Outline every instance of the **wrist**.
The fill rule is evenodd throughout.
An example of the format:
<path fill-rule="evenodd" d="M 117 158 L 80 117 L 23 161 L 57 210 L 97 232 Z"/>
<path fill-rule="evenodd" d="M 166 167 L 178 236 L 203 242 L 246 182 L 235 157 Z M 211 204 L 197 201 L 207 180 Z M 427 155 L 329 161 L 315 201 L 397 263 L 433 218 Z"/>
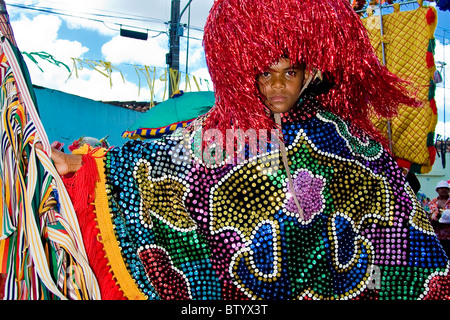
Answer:
<path fill-rule="evenodd" d="M 78 171 L 81 167 L 83 163 L 82 159 L 82 155 L 76 154 L 69 154 L 67 155 L 67 159 L 68 169 L 69 173 L 73 173 Z"/>

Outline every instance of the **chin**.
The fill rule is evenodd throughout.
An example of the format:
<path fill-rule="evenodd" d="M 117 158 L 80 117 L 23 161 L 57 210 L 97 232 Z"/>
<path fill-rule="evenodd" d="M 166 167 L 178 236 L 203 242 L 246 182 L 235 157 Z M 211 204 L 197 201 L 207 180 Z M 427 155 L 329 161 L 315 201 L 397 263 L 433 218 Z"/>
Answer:
<path fill-rule="evenodd" d="M 292 109 L 292 105 L 291 107 L 280 106 L 280 107 L 275 106 L 271 106 L 267 108 L 273 113 L 286 113 Z"/>

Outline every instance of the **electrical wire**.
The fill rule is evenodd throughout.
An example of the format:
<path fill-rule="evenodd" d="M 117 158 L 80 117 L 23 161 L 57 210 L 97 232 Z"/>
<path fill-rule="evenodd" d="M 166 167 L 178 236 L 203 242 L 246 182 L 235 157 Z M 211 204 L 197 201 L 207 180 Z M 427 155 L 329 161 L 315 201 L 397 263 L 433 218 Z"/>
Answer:
<path fill-rule="evenodd" d="M 104 14 L 83 12 L 79 12 L 79 14 L 82 14 L 97 17 L 105 18 L 109 18 L 138 21 L 147 22 L 151 22 L 164 23 L 165 21 L 161 19 L 147 17 L 129 14 L 127 16 L 123 15 L 118 15 Z M 23 9 L 39 11 L 47 13 L 58 14 L 81 18 L 81 16 L 76 16 L 70 13 L 64 13 L 70 11 L 62 9 L 55 8 L 43 7 L 33 5 L 13 4 L 6 4 L 9 6 Z M 98 22 L 98 19 L 82 17 L 82 18 L 91 19 Z"/>
<path fill-rule="evenodd" d="M 75 15 L 70 13 L 66 10 L 46 7 L 41 7 L 32 5 L 12 4 L 6 4 L 9 6 L 21 9 L 36 11 L 45 13 L 58 15 L 67 17 L 76 18 L 97 22 L 102 23 L 108 28 L 114 30 L 106 25 L 107 21 L 99 18 L 105 18 L 127 20 L 156 23 L 167 24 L 167 22 L 161 19 L 147 17 L 136 15 L 121 16 L 108 14 L 89 13 L 83 12 L 79 12 L 80 15 Z M 167 34 L 167 29 L 166 31 L 144 28 L 115 22 L 108 22 L 120 26 L 123 26 L 133 28 L 144 29 L 148 31 L 157 32 L 157 35 L 151 36 L 153 38 L 158 36 L 162 34 Z M 203 32 L 203 28 L 192 26 L 190 26 L 191 31 L 192 30 Z M 199 40 L 203 40 L 195 37 L 190 37 L 190 39 Z M 116 13 L 112 11 L 104 11 L 114 13 Z M 81 16 L 86 15 L 88 16 Z"/>

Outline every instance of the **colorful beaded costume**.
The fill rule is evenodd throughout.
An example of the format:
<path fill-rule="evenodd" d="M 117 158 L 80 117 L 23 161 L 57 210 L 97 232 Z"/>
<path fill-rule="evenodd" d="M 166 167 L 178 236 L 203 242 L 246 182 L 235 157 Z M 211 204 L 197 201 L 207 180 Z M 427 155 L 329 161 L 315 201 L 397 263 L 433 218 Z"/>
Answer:
<path fill-rule="evenodd" d="M 197 299 L 201 300 L 254 299 L 448 299 L 450 282 L 448 260 L 412 190 L 370 121 L 370 116 L 392 117 L 400 103 L 415 105 L 416 101 L 405 92 L 408 85 L 379 65 L 360 20 L 346 0 L 216 0 L 205 27 L 204 43 L 208 67 L 215 86 L 216 105 L 204 116 L 185 128 L 153 141 L 131 141 L 109 150 L 91 149 L 86 145 L 73 153 L 83 154 L 83 167 L 72 177 L 63 177 L 64 188 L 49 160 L 50 147 L 41 133 L 31 125 L 39 124 L 38 118 L 6 128 L 11 138 L 2 144 L 6 160 L 19 158 L 11 168 L 17 171 L 21 184 L 13 188 L 17 193 L 4 199 L 2 231 L 7 259 L 0 260 L 2 269 L 8 272 L 5 293 L 7 299 Z M 285 55 L 294 63 L 304 63 L 308 69 L 320 71 L 323 76 L 315 80 L 291 111 L 283 115 L 279 127 L 263 103 L 255 81 L 257 75 Z M 204 138 L 210 132 L 221 138 L 230 129 L 248 134 L 255 129 L 258 147 L 253 149 L 252 139 L 231 143 L 233 154 L 221 152 L 220 139 Z M 25 92 L 25 81 L 17 81 L 20 90 L 3 90 L 2 101 L 14 115 L 22 115 L 22 105 L 16 105 L 17 91 Z M 20 79 L 20 68 L 14 64 L 14 55 L 6 41 L 3 68 Z M 11 146 L 16 140 L 29 142 L 18 151 Z M 35 148 L 35 140 L 43 140 L 43 150 Z M 30 165 L 26 167 L 22 151 L 26 151 Z M 29 189 L 33 182 L 47 188 Z M 19 210 L 9 210 L 10 204 L 17 205 Z M 278 133 L 282 139 L 281 146 L 277 145 Z M 30 243 L 25 235 L 33 235 Z"/>
<path fill-rule="evenodd" d="M 131 142 L 108 152 L 105 164 L 107 199 L 117 245 L 106 255 L 123 258 L 126 268 L 141 294 L 139 298 L 158 299 L 417 299 L 434 297 L 445 298 L 448 293 L 442 285 L 437 293 L 428 289 L 440 279 L 447 283 L 448 261 L 433 232 L 425 214 L 392 157 L 375 141 L 351 133 L 347 124 L 338 117 L 328 112 L 313 112 L 299 121 L 283 120 L 283 130 L 296 192 L 300 200 L 305 220 L 301 219 L 289 193 L 285 169 L 282 165 L 272 173 L 262 173 L 262 167 L 270 153 L 258 155 L 238 165 L 220 165 L 213 167 L 193 162 L 174 166 L 173 153 L 180 143 L 180 134 L 155 142 Z M 122 274 L 121 267 L 112 263 L 112 270 Z"/>

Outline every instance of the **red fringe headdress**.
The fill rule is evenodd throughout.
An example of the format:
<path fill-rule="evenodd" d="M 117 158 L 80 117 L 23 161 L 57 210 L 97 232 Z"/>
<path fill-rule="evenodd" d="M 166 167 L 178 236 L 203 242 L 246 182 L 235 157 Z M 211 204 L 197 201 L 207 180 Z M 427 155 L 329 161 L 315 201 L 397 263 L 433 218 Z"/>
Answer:
<path fill-rule="evenodd" d="M 261 100 L 256 84 L 256 76 L 282 57 L 287 56 L 294 62 L 305 63 L 309 70 L 316 69 L 328 74 L 334 84 L 331 90 L 320 96 L 324 109 L 333 112 L 376 138 L 382 138 L 369 119 L 371 113 L 388 118 L 395 115 L 399 104 L 417 105 L 417 101 L 410 97 L 406 89 L 407 84 L 389 71 L 379 63 L 360 18 L 354 11 L 347 0 L 216 0 L 205 25 L 204 46 L 208 68 L 213 82 L 216 98 L 216 105 L 209 113 L 204 123 L 204 130 L 212 128 L 224 131 L 229 128 L 246 130 L 251 129 L 274 128 L 274 122 Z"/>

